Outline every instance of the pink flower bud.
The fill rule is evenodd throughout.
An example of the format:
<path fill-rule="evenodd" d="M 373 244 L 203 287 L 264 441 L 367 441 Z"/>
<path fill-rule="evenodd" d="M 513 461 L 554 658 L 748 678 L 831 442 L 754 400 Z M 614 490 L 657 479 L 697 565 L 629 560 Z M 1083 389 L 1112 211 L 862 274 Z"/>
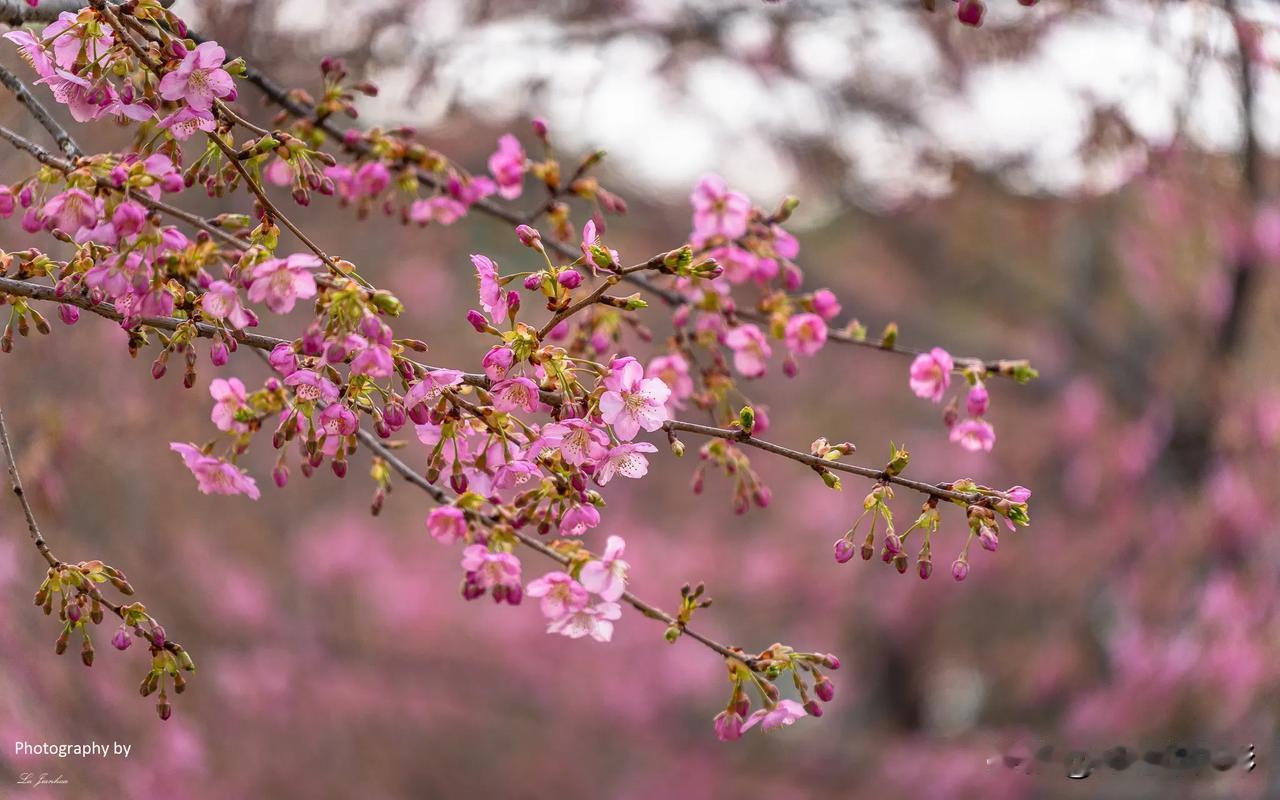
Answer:
<path fill-rule="evenodd" d="M 978 383 L 970 389 L 967 398 L 967 409 L 969 414 L 975 417 L 984 415 L 987 411 L 989 406 L 989 394 L 984 384 Z"/>
<path fill-rule="evenodd" d="M 732 741 L 741 738 L 743 721 L 742 715 L 735 710 L 735 712 L 723 711 L 714 718 L 713 725 L 717 738 L 723 741 Z"/>
<path fill-rule="evenodd" d="M 959 20 L 966 25 L 977 27 L 981 25 L 982 18 L 985 12 L 985 4 L 980 0 L 961 0 L 957 13 Z"/>
<path fill-rule="evenodd" d="M 59 306 L 59 316 L 62 322 L 67 325 L 73 325 L 78 321 L 80 314 L 80 310 L 74 306 L 64 304 Z"/>
<path fill-rule="evenodd" d="M 828 678 L 824 677 L 815 683 L 814 688 L 815 693 L 823 702 L 830 702 L 833 698 L 835 693 L 834 684 Z"/>
<path fill-rule="evenodd" d="M 210 349 L 210 360 L 212 365 L 218 367 L 225 366 L 229 359 L 229 352 L 225 343 L 220 340 L 216 340 L 212 345 Z"/>
<path fill-rule="evenodd" d="M 275 467 L 272 472 L 273 479 L 278 488 L 283 488 L 288 484 L 289 471 L 287 465 L 283 463 L 279 463 Z"/>
<path fill-rule="evenodd" d="M 543 274 L 542 272 L 535 272 L 526 277 L 523 282 L 523 285 L 526 290 L 533 291 L 537 290 L 541 285 Z"/>
<path fill-rule="evenodd" d="M 963 559 L 957 559 L 952 566 L 952 576 L 957 582 L 962 581 L 966 578 L 969 572 L 969 565 L 967 561 Z"/>
<path fill-rule="evenodd" d="M 466 318 L 468 322 L 477 332 L 484 333 L 489 326 L 488 322 L 482 313 L 474 309 L 472 309 L 467 312 Z"/>
<path fill-rule="evenodd" d="M 846 538 L 841 538 L 836 541 L 834 545 L 834 555 L 837 563 L 846 563 L 854 557 L 856 551 L 855 544 Z"/>
<path fill-rule="evenodd" d="M 540 231 L 526 224 L 522 224 L 516 227 L 516 234 L 519 240 L 524 246 L 537 250 L 542 248 Z"/>
<path fill-rule="evenodd" d="M 559 284 L 567 289 L 572 290 L 578 288 L 581 284 L 583 279 L 581 273 L 572 269 L 568 269 L 559 273 L 557 277 Z"/>
<path fill-rule="evenodd" d="M 804 710 L 811 716 L 816 718 L 821 717 L 823 713 L 823 709 L 816 700 L 811 699 L 806 702 L 803 705 Z"/>
<path fill-rule="evenodd" d="M 545 119 L 539 116 L 534 118 L 531 122 L 532 127 L 535 134 L 538 138 L 545 141 L 549 133 L 548 125 Z"/>
<path fill-rule="evenodd" d="M 118 650 L 123 651 L 127 650 L 132 644 L 132 637 L 129 630 L 126 625 L 122 624 L 113 635 L 110 641 L 111 645 Z"/>
<path fill-rule="evenodd" d="M 998 548 L 999 543 L 997 531 L 994 527 L 983 525 L 979 532 L 979 541 L 983 548 L 994 553 Z"/>

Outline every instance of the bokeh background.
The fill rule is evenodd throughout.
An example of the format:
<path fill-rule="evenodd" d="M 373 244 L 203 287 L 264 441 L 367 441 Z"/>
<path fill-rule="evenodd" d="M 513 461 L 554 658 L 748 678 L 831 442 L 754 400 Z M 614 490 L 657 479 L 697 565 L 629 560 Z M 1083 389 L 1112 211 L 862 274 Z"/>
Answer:
<path fill-rule="evenodd" d="M 359 124 L 412 124 L 431 145 L 478 170 L 505 129 L 530 142 L 528 117 L 545 114 L 562 155 L 605 147 L 604 183 L 628 198 L 630 213 L 609 223 L 608 243 L 633 261 L 682 242 L 689 229 L 687 191 L 702 172 L 718 172 L 767 208 L 789 193 L 804 200 L 794 221 L 810 286 L 829 286 L 872 332 L 896 320 L 904 344 L 975 356 L 1031 358 L 1043 377 L 1026 388 L 992 380 L 995 451 L 973 456 L 948 443 L 938 407 L 909 395 L 905 359 L 855 348 L 828 347 L 791 381 L 774 372 L 750 391 L 770 412 L 773 440 L 802 447 L 818 434 L 857 442 L 861 462 L 879 462 L 891 439 L 910 445 L 915 478 L 1031 486 L 1033 523 L 977 557 L 967 582 L 901 576 L 879 562 L 834 564 L 830 545 L 854 520 L 864 486 L 835 493 L 793 462 L 757 459 L 775 502 L 735 517 L 722 478 L 691 494 L 692 460 L 659 455 L 649 477 L 615 492 L 599 535 L 625 535 L 636 593 L 671 607 L 683 582 L 705 580 L 716 602 L 698 621 L 714 637 L 757 650 L 776 640 L 841 656 L 836 699 L 822 719 L 724 744 L 710 728 L 729 691 L 718 659 L 693 643 L 664 644 L 660 626 L 627 612 L 611 645 L 546 636 L 537 609 L 461 600 L 457 559 L 424 534 L 425 498 L 399 488 L 375 519 L 361 462 L 344 482 L 323 473 L 252 501 L 201 496 L 167 444 L 209 436 L 208 368 L 192 392 L 127 357 L 123 332 L 96 317 L 26 341 L 0 360 L 0 395 L 29 487 L 55 553 L 117 564 L 201 668 L 166 725 L 134 690 L 145 659 L 104 646 L 92 671 L 52 652 L 57 627 L 30 604 L 43 571 L 15 505 L 0 509 L 0 796 L 42 796 L 13 782 L 22 771 L 67 776 L 47 797 L 356 797 L 787 798 L 1280 797 L 1280 656 L 1280 482 L 1280 210 L 1274 154 L 1280 143 L 1280 12 L 1269 2 L 989 2 L 982 29 L 960 26 L 948 1 L 931 15 L 914 2 L 361 2 L 181 2 L 175 8 L 207 34 L 291 85 L 316 87 L 320 57 L 338 54 L 383 89 L 363 106 Z M 529 258 L 503 226 L 478 217 L 451 228 L 411 228 L 320 201 L 299 215 L 324 248 L 350 258 L 410 307 L 399 328 L 428 340 L 436 363 L 477 364 L 484 343 L 458 332 L 475 287 L 466 254 L 485 251 L 509 267 Z M 1260 768 L 1198 774 L 1143 765 L 1069 781 L 1059 758 L 1066 749 L 1202 747 L 1236 753 L 1254 743 Z M 129 742 L 129 761 L 14 757 L 12 742 Z M 987 758 L 1049 742 L 1056 761 L 1031 775 L 987 763 Z M 934 558 L 944 568 L 961 548 L 963 519 L 947 510 Z M 5 94 L 0 124 L 42 137 Z M 1 152 L 0 174 L 11 180 L 33 168 L 22 154 Z M 5 250 L 35 243 L 9 219 L 0 228 Z M 223 371 L 257 381 L 262 367 L 245 355 Z M 260 451 L 247 464 L 266 485 L 270 454 Z M 120 137 L 107 125 L 80 138 L 107 143 Z M 239 106 L 268 119 L 249 88 Z M 7 45 L 0 63 L 26 73 Z"/>

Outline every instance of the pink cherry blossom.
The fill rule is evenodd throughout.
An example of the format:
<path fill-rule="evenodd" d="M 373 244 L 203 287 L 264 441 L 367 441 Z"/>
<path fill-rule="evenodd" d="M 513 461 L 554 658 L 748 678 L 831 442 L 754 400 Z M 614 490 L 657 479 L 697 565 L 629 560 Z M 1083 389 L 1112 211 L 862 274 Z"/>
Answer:
<path fill-rule="evenodd" d="M 461 509 L 453 506 L 443 506 L 432 509 L 428 516 L 426 524 L 429 533 L 434 539 L 442 544 L 450 545 L 464 539 L 467 529 L 465 514 Z"/>
<path fill-rule="evenodd" d="M 929 399 L 936 403 L 942 400 L 950 384 L 954 363 L 949 353 L 941 348 L 936 347 L 926 353 L 922 353 L 915 358 L 910 367 L 910 387 L 916 396 Z"/>
<path fill-rule="evenodd" d="M 496 381 L 504 379 L 514 363 L 514 353 L 510 347 L 499 345 L 492 348 L 488 351 L 482 360 L 482 367 L 485 373 L 491 380 Z"/>
<path fill-rule="evenodd" d="M 419 418 L 424 416 L 423 412 L 436 404 L 446 388 L 462 383 L 463 374 L 459 371 L 448 369 L 431 370 L 411 387 L 404 397 L 404 405 L 415 422 L 420 422 Z"/>
<path fill-rule="evenodd" d="M 839 315 L 841 310 L 841 306 L 835 294 L 827 289 L 820 289 L 814 292 L 812 299 L 813 310 L 825 320 L 829 321 Z"/>
<path fill-rule="evenodd" d="M 968 412 L 971 416 L 978 417 L 983 415 L 987 412 L 989 405 L 989 393 L 984 384 L 980 382 L 971 387 L 966 400 L 966 407 Z"/>
<path fill-rule="evenodd" d="M 256 320 L 252 314 L 243 307 L 236 288 L 224 279 L 211 283 L 203 296 L 201 303 L 202 315 L 213 320 L 225 320 L 233 327 L 239 329 L 256 325 Z"/>
<path fill-rule="evenodd" d="M 723 741 L 733 741 L 741 738 L 743 727 L 743 717 L 735 711 L 726 710 L 719 713 L 714 719 L 714 727 L 717 738 Z"/>
<path fill-rule="evenodd" d="M 176 442 L 170 442 L 170 449 L 179 453 L 187 467 L 196 478 L 199 490 L 205 494 L 237 495 L 242 493 L 255 500 L 259 499 L 260 493 L 253 478 L 227 461 L 205 454 L 193 444 Z"/>
<path fill-rule="evenodd" d="M 320 423 L 325 435 L 330 438 L 335 438 L 354 434 L 358 428 L 359 423 L 355 413 L 345 406 L 339 403 L 332 403 L 323 409 L 320 415 Z"/>
<path fill-rule="evenodd" d="M 410 221 L 424 226 L 432 222 L 437 222 L 443 225 L 450 225 L 467 214 L 467 207 L 461 202 L 451 197 L 441 195 L 427 199 L 418 199 L 411 204 L 409 210 L 409 217 Z"/>
<path fill-rule="evenodd" d="M 605 422 L 613 427 L 615 434 L 623 441 L 633 440 L 641 428 L 647 431 L 656 431 L 669 417 L 666 403 L 670 395 L 670 389 L 659 378 L 644 378 L 644 369 L 633 357 L 625 357 L 612 361 L 609 375 L 603 380 L 607 390 L 601 397 L 599 403 L 600 412 Z"/>
<path fill-rule="evenodd" d="M 646 376 L 659 379 L 670 388 L 671 394 L 668 402 L 671 407 L 676 409 L 684 407 L 683 400 L 691 396 L 694 389 L 693 381 L 690 375 L 688 362 L 680 352 L 657 356 L 650 360 L 646 369 Z"/>
<path fill-rule="evenodd" d="M 226 379 L 217 378 L 210 383 L 210 394 L 216 402 L 211 414 L 211 418 L 216 427 L 223 431 L 229 431 L 238 426 L 234 416 L 239 409 L 246 407 L 246 392 L 244 384 L 237 378 Z"/>
<path fill-rule="evenodd" d="M 499 140 L 498 148 L 490 157 L 488 161 L 489 170 L 496 180 L 499 192 L 505 199 L 513 199 L 519 197 L 522 191 L 524 174 L 526 167 L 526 155 L 518 139 L 510 134 L 505 134 Z"/>
<path fill-rule="evenodd" d="M 230 75 L 222 66 L 226 55 L 224 49 L 215 42 L 204 42 L 186 54 L 177 68 L 165 74 L 158 86 L 160 97 L 170 101 L 183 101 L 192 109 L 198 111 L 208 111 L 216 98 L 226 97 L 235 91 L 234 82 Z"/>
<path fill-rule="evenodd" d="M 958 443 L 965 449 L 971 451 L 990 451 L 995 443 L 995 432 L 990 423 L 980 419 L 967 419 L 958 423 L 951 429 L 950 440 L 954 443 Z"/>
<path fill-rule="evenodd" d="M 607 642 L 611 640 L 613 632 L 613 621 L 621 618 L 621 608 L 617 603 L 606 601 L 567 614 L 550 622 L 547 629 L 549 633 L 557 633 L 575 639 L 589 636 L 598 642 Z"/>
<path fill-rule="evenodd" d="M 700 241 L 718 235 L 735 240 L 746 233 L 751 207 L 749 199 L 741 193 L 730 191 L 722 178 L 715 175 L 708 175 L 701 178 L 695 186 L 690 198 L 694 209 L 694 238 Z"/>
<path fill-rule="evenodd" d="M 216 128 L 216 121 L 210 111 L 191 108 L 184 106 L 163 119 L 159 124 L 160 128 L 168 130 L 174 138 L 180 141 L 184 141 L 188 139 L 198 131 L 211 132 Z"/>
<path fill-rule="evenodd" d="M 49 226 L 73 235 L 82 229 L 94 227 L 102 213 L 102 201 L 79 189 L 70 189 L 53 196 L 41 209 L 41 216 Z"/>
<path fill-rule="evenodd" d="M 589 591 L 597 594 L 604 600 L 617 601 L 625 591 L 629 564 L 621 558 L 625 551 L 625 543 L 621 536 L 613 535 L 607 539 L 605 554 L 599 559 L 591 561 L 584 565 L 580 574 L 581 583 Z"/>
<path fill-rule="evenodd" d="M 765 709 L 759 709 L 752 714 L 741 727 L 742 732 L 749 730 L 758 723 L 763 731 L 767 732 L 783 726 L 790 726 L 797 720 L 805 717 L 807 713 L 801 704 L 793 700 L 783 698 L 773 708 Z"/>
<path fill-rule="evenodd" d="M 296 370 L 287 376 L 284 381 L 285 385 L 293 388 L 298 401 L 309 403 L 331 403 L 337 399 L 339 392 L 336 384 L 312 370 Z"/>
<path fill-rule="evenodd" d="M 580 247 L 586 265 L 591 268 L 592 274 L 596 274 L 597 267 L 606 269 L 617 267 L 620 261 L 617 251 L 605 248 L 600 243 L 595 220 L 591 219 L 586 222 L 583 229 Z M 606 263 L 599 263 L 607 259 Z"/>
<path fill-rule="evenodd" d="M 811 356 L 817 353 L 824 345 L 828 334 L 827 325 L 820 315 L 810 313 L 803 313 L 792 316 L 787 322 L 785 328 L 785 340 L 789 349 L 794 353 L 806 356 Z"/>
<path fill-rule="evenodd" d="M 494 325 L 499 324 L 506 318 L 507 306 L 498 274 L 496 265 L 488 257 L 473 253 L 471 260 L 477 272 L 480 302 L 483 309 L 492 318 Z"/>
<path fill-rule="evenodd" d="M 519 409 L 532 413 L 537 411 L 539 404 L 539 392 L 538 385 L 531 379 L 524 377 L 518 377 L 499 382 L 491 387 L 494 400 L 494 408 L 499 411 L 509 412 Z"/>
<path fill-rule="evenodd" d="M 616 474 L 624 477 L 636 479 L 643 477 L 648 472 L 648 461 L 643 454 L 657 452 L 656 446 L 647 442 L 627 442 L 611 448 L 599 463 L 595 474 L 598 482 L 602 486 L 608 483 Z"/>
<path fill-rule="evenodd" d="M 247 294 L 250 301 L 265 304 L 273 313 L 286 314 L 292 311 L 297 300 L 310 298 L 316 295 L 317 285 L 312 271 L 321 266 L 320 258 L 310 254 L 293 254 L 285 258 L 275 258 L 265 261 L 252 269 L 252 281 Z"/>
<path fill-rule="evenodd" d="M 587 420 L 572 418 L 545 427 L 541 431 L 544 443 L 557 447 L 565 463 L 574 466 L 579 466 L 590 461 L 594 461 L 604 456 L 607 451 L 608 437 L 606 433 Z"/>
<path fill-rule="evenodd" d="M 553 571 L 529 583 L 524 590 L 530 597 L 541 598 L 540 609 L 548 619 L 555 620 L 583 609 L 589 600 L 588 590 L 564 571 Z"/>
<path fill-rule="evenodd" d="M 734 368 L 745 377 L 754 378 L 763 376 L 767 369 L 767 359 L 773 354 L 770 346 L 758 327 L 753 324 L 744 324 L 730 330 L 725 336 L 725 343 L 734 353 Z"/>
<path fill-rule="evenodd" d="M 589 503 L 575 503 L 562 516 L 559 527 L 560 533 L 567 536 L 581 536 L 588 530 L 599 525 L 601 519 L 599 511 L 595 506 Z"/>
<path fill-rule="evenodd" d="M 472 574 L 477 585 L 484 589 L 489 589 L 497 586 L 520 587 L 521 563 L 512 553 L 498 552 L 491 552 L 485 545 L 473 544 L 464 549 L 461 564 L 463 569 Z"/>

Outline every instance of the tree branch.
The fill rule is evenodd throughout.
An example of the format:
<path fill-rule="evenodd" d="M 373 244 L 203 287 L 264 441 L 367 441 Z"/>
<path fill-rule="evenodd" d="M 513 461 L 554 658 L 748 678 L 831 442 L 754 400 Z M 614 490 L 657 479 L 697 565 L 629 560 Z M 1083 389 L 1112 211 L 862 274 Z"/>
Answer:
<path fill-rule="evenodd" d="M 44 105 L 33 95 L 19 78 L 0 64 L 0 80 L 29 111 L 36 120 L 54 139 L 68 158 L 78 158 L 84 154 L 66 129 L 54 120 Z"/>

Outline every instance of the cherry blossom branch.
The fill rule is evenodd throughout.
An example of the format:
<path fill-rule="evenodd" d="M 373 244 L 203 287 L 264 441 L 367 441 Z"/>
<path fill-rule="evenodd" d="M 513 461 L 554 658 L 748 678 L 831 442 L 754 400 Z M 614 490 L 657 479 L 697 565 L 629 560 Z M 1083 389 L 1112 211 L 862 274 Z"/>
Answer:
<path fill-rule="evenodd" d="M 9 70 L 0 65 L 0 80 L 28 110 L 36 120 L 54 139 L 65 154 L 70 158 L 82 157 L 83 152 L 66 129 L 55 120 L 41 102 L 32 94 L 21 80 Z"/>
<path fill-rule="evenodd" d="M 662 426 L 669 431 L 682 431 L 730 441 L 785 457 L 816 469 L 827 469 L 849 473 L 877 481 L 893 483 L 926 495 L 969 505 L 981 502 L 986 495 L 977 492 L 965 493 L 948 488 L 945 484 L 934 484 L 909 479 L 874 468 L 825 459 L 752 436 L 739 429 L 721 428 L 679 420 L 669 420 Z M 118 323 L 125 316 L 109 302 L 95 303 L 83 295 L 69 293 L 59 296 L 54 287 L 0 276 L 0 293 L 75 306 Z M 229 337 L 240 343 L 268 353 L 278 345 L 289 343 L 285 339 L 233 329 L 227 329 L 207 323 L 171 317 L 138 317 L 139 325 L 172 331 L 184 326 L 193 327 L 201 338 Z M 483 373 L 462 373 L 462 382 L 487 391 L 492 388 L 492 381 Z M 561 401 L 559 394 L 547 392 L 544 397 L 555 405 Z M 412 362 L 429 371 L 437 371 L 444 368 Z"/>
<path fill-rule="evenodd" d="M 314 108 L 309 108 L 300 102 L 293 93 L 256 68 L 246 65 L 243 77 L 256 87 L 272 102 L 296 118 L 308 121 L 332 141 L 348 152 L 360 156 L 373 154 L 371 147 L 357 138 L 345 136 L 345 132 L 326 117 L 316 116 Z M 911 358 L 918 357 L 923 352 L 898 345 L 895 340 L 871 341 L 834 326 L 828 333 L 828 339 L 844 344 L 892 353 Z M 979 368 L 991 375 L 1012 376 L 1017 369 L 1026 365 L 1025 360 L 1009 359 L 984 359 L 972 357 L 955 357 L 958 372 L 967 366 Z M 492 218 L 515 227 L 528 222 L 528 216 L 485 197 L 473 203 L 471 207 Z M 623 279 L 672 307 L 683 306 L 687 302 L 681 295 L 658 285 L 638 274 L 626 274 Z M 580 254 L 568 243 L 550 238 L 543 244 L 562 258 L 576 260 Z M 415 165 L 405 164 L 420 182 L 432 188 L 439 188 L 441 184 L 436 174 Z M 735 311 L 736 317 L 760 324 L 768 324 L 768 316 L 749 309 Z M 187 34 L 196 42 L 207 41 L 190 29 Z"/>
<path fill-rule="evenodd" d="M 734 442 L 782 456 L 819 470 L 827 469 L 849 473 L 881 482 L 893 483 L 933 497 L 970 505 L 981 502 L 985 496 L 978 492 L 965 493 L 952 490 L 945 484 L 933 484 L 904 478 L 886 469 L 877 469 L 822 458 L 757 438 L 741 429 L 722 428 L 677 420 L 668 420 L 662 424 L 665 431 L 683 431 Z"/>
<path fill-rule="evenodd" d="M 232 247 L 243 250 L 250 246 L 250 243 L 230 233 L 207 220 L 180 208 L 153 198 L 144 193 L 128 193 L 129 198 L 149 209 L 182 221 L 220 240 Z M 54 155 L 37 144 L 0 125 L 0 137 L 15 147 L 31 155 L 41 163 L 67 174 L 77 169 L 74 165 Z M 105 178 L 96 178 L 96 185 L 110 191 L 122 191 Z"/>
<path fill-rule="evenodd" d="M 29 534 L 36 548 L 49 566 L 51 576 L 70 572 L 82 577 L 75 585 L 98 605 L 108 609 L 134 630 L 135 634 L 147 640 L 154 652 L 166 651 L 175 657 L 173 674 L 177 676 L 177 669 L 194 672 L 195 668 L 190 656 L 180 644 L 167 638 L 163 628 L 137 604 L 126 606 L 112 601 L 104 595 L 90 576 L 96 574 L 104 575 L 103 582 L 109 580 L 122 594 L 133 595 L 133 589 L 121 573 L 98 562 L 67 563 L 60 560 L 53 553 L 45 540 L 23 486 L 2 410 L 0 408 L 0 446 L 5 458 L 12 493 L 16 496 L 24 514 Z M 93 652 L 86 634 L 86 646 L 82 653 L 86 666 L 92 666 Z M 167 719 L 170 711 L 162 688 L 159 710 L 162 719 Z M 127 638 L 123 640 L 113 639 L 113 645 L 122 650 L 129 646 Z M 59 648 L 65 648 L 66 632 L 59 640 Z M 181 692 L 183 683 L 180 678 L 175 683 L 176 691 Z M 47 611 L 50 606 L 37 595 L 37 604 L 45 604 Z M 51 597 L 51 592 L 42 587 L 42 592 Z M 102 618 L 99 613 L 92 621 L 97 622 Z"/>
<path fill-rule="evenodd" d="M 665 623 L 669 626 L 677 625 L 683 633 L 724 657 L 741 661 L 749 667 L 754 668 L 758 659 L 747 656 L 741 650 L 724 645 L 696 631 L 661 609 L 648 603 L 629 591 L 625 591 L 621 598 L 645 616 Z M 407 481 L 425 492 L 440 504 L 450 503 L 452 499 L 448 492 L 429 482 L 382 443 L 375 435 L 362 428 L 356 434 L 360 441 Z M 569 564 L 571 559 L 534 537 L 517 530 L 511 533 L 520 543 L 563 565 Z M 492 525 L 502 521 L 492 516 L 483 516 L 482 521 Z"/>
<path fill-rule="evenodd" d="M 34 6 L 26 0 L 0 0 L 0 23 L 16 27 L 31 22 L 52 22 L 58 18 L 61 13 L 78 11 L 85 6 L 84 0 L 40 0 L 39 4 Z M 161 6 L 167 8 L 173 5 L 176 0 L 158 0 Z"/>

